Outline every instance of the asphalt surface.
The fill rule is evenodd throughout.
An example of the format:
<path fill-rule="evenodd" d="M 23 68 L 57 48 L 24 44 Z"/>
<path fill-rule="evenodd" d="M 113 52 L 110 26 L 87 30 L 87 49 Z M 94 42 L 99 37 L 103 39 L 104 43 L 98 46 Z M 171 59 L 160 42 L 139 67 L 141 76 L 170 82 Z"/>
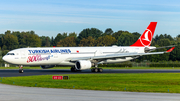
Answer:
<path fill-rule="evenodd" d="M 68 69 L 44 69 L 46 70 L 42 69 L 24 69 L 24 73 L 18 73 L 20 72 L 16 69 L 17 70 L 8 69 L 10 70 L 0 70 L 0 77 L 7 77 L 22 76 L 40 75 L 46 75 L 61 74 L 90 74 L 95 73 L 90 71 L 92 70 L 85 70 L 76 72 L 72 72 Z M 104 68 L 103 73 L 180 73 L 180 70 L 175 69 L 173 70 L 174 69 L 168 70 L 164 70 L 160 69 L 162 70 L 153 69 L 155 70 L 151 69 L 152 70 L 148 69 L 105 69 Z"/>
<path fill-rule="evenodd" d="M 59 89 L 47 88 L 29 87 L 25 87 L 15 86 L 0 84 L 0 101 L 180 101 L 180 94 L 161 93 L 148 93 L 130 92 L 126 92 L 108 91 L 100 91 L 86 90 L 82 90 L 64 89 Z"/>

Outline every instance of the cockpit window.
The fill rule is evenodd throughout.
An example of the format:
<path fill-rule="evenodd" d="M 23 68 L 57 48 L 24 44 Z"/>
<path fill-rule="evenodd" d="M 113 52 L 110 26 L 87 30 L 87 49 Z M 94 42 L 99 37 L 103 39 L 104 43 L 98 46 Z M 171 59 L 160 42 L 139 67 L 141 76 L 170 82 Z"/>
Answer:
<path fill-rule="evenodd" d="M 16 55 L 13 53 L 8 53 L 5 55 Z"/>

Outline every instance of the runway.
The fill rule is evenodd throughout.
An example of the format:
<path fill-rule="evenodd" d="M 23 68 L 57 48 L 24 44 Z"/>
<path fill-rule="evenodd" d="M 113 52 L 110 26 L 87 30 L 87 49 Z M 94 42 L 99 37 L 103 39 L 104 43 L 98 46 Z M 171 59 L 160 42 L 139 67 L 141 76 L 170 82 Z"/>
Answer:
<path fill-rule="evenodd" d="M 8 85 L 0 84 L 0 91 L 1 89 L 0 96 L 0 100 L 3 101 L 180 101 L 180 94 L 161 93 L 148 93 L 130 92 L 126 92 L 108 91 L 102 91 L 84 90 L 65 89 L 41 88 L 35 87 L 24 87 Z"/>
<path fill-rule="evenodd" d="M 64 89 L 45 88 L 31 87 L 25 87 L 9 85 L 0 84 L 0 100 L 3 101 L 54 101 L 60 101 L 58 100 L 65 101 L 115 101 L 180 101 L 180 94 L 160 93 L 150 93 L 134 92 L 130 92 L 110 91 L 104 91 L 84 90 Z M 47 75 L 49 74 L 53 75 L 58 74 L 92 74 L 91 70 L 87 70 L 79 72 L 71 72 L 70 70 L 64 69 L 57 69 L 59 70 L 53 69 L 44 70 L 42 69 L 24 69 L 24 73 L 19 73 L 17 69 L 15 70 L 0 70 L 0 77 L 24 76 L 37 75 Z M 103 73 L 180 73 L 180 70 L 158 70 L 128 69 L 105 69 Z"/>
<path fill-rule="evenodd" d="M 44 69 L 46 70 L 42 69 L 24 69 L 24 73 L 19 73 L 17 69 L 12 69 L 14 70 L 10 69 L 9 70 L 7 69 L 5 70 L 0 70 L 0 77 L 8 77 L 23 76 L 41 75 L 48 75 L 63 74 L 90 74 L 94 73 L 90 71 L 92 70 L 85 70 L 76 72 L 72 72 L 68 69 Z M 105 69 L 104 68 L 103 73 L 180 73 L 180 69 L 168 69 L 170 70 L 166 69 L 167 70 L 161 69 Z"/>

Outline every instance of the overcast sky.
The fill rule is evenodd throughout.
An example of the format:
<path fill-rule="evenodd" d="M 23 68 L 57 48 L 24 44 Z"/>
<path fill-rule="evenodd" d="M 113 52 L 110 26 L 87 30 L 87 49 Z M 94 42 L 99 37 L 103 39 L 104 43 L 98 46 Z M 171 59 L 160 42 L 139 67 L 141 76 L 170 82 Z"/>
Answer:
<path fill-rule="evenodd" d="M 15 31 L 29 31 L 33 30 L 40 36 L 47 36 L 51 37 L 51 36 L 55 37 L 59 33 L 67 32 L 68 33 L 72 32 L 76 32 L 77 34 L 86 28 L 98 28 L 104 32 L 106 28 L 111 28 L 115 32 L 121 30 L 132 32 L 138 32 L 142 34 L 147 27 L 151 21 L 157 21 L 158 23 L 156 28 L 155 35 L 158 34 L 158 35 L 167 33 L 174 37 L 180 34 L 180 0 L 170 0 L 172 1 L 166 0 L 0 0 L 0 33 L 3 33 L 8 30 Z"/>

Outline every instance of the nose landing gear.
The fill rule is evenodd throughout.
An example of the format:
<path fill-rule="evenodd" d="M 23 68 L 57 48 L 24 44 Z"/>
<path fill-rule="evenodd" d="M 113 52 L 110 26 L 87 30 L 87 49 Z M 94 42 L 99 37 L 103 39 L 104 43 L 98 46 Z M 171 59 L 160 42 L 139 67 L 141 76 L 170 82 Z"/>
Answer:
<path fill-rule="evenodd" d="M 23 66 L 21 65 L 19 65 L 19 73 L 23 73 Z"/>

